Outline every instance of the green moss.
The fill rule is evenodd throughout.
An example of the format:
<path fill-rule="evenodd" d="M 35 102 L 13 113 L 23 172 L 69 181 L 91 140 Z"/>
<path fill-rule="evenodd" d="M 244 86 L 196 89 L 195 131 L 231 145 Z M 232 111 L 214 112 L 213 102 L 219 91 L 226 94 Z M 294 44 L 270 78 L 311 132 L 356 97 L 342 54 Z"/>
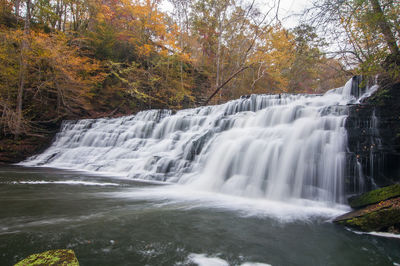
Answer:
<path fill-rule="evenodd" d="M 62 249 L 58 250 L 52 250 L 41 253 L 31 255 L 23 260 L 14 265 L 19 266 L 34 265 L 38 266 L 41 265 L 45 266 L 52 265 L 76 266 L 79 266 L 79 263 L 77 259 L 73 250 Z"/>
<path fill-rule="evenodd" d="M 365 231 L 387 231 L 391 227 L 400 225 L 400 209 L 396 207 L 392 207 L 387 209 L 381 209 L 377 211 L 369 213 L 359 217 L 354 217 L 350 219 L 340 221 L 337 223 L 347 226 L 360 230 Z"/>
<path fill-rule="evenodd" d="M 359 196 L 352 197 L 348 199 L 349 205 L 353 208 L 358 208 L 366 206 L 372 204 L 377 203 L 384 200 L 395 197 L 400 196 L 400 184 L 397 184 L 374 190 L 363 194 Z"/>
<path fill-rule="evenodd" d="M 374 95 L 370 97 L 369 102 L 370 102 L 377 105 L 384 105 L 386 100 L 390 99 L 392 97 L 390 93 L 390 89 L 379 89 Z"/>

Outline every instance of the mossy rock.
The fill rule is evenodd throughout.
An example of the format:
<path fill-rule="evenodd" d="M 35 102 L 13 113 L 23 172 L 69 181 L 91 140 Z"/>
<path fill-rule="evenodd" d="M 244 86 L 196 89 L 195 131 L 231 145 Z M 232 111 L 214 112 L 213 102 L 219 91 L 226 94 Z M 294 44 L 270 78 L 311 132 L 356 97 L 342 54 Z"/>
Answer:
<path fill-rule="evenodd" d="M 400 223 L 400 209 L 393 207 L 389 209 L 385 209 L 375 212 L 373 212 L 364 216 L 359 217 L 355 217 L 351 219 L 345 220 L 338 222 L 340 224 L 354 228 L 362 231 L 373 232 L 371 231 L 382 232 L 388 232 L 392 231 L 392 233 L 398 232 Z"/>
<path fill-rule="evenodd" d="M 373 95 L 372 95 L 368 101 L 369 102 L 375 105 L 381 106 L 385 105 L 386 101 L 392 97 L 391 94 L 390 89 L 385 89 L 381 88 Z"/>
<path fill-rule="evenodd" d="M 355 196 L 348 199 L 349 205 L 353 208 L 359 208 L 363 207 L 383 201 L 391 198 L 398 197 L 400 196 L 400 184 L 397 184 L 393 185 L 374 190 L 363 194 L 359 196 Z"/>
<path fill-rule="evenodd" d="M 373 231 L 384 232 L 399 233 L 400 229 L 400 197 L 396 197 L 398 198 L 389 199 L 369 206 L 359 210 L 344 214 L 344 215 L 338 217 L 333 221 L 336 223 L 363 231 Z"/>
<path fill-rule="evenodd" d="M 77 259 L 73 250 L 63 249 L 57 250 L 52 250 L 41 253 L 31 255 L 23 260 L 14 265 L 17 266 L 25 266 L 29 265 L 42 266 L 56 265 L 73 266 L 79 266 L 79 263 Z"/>

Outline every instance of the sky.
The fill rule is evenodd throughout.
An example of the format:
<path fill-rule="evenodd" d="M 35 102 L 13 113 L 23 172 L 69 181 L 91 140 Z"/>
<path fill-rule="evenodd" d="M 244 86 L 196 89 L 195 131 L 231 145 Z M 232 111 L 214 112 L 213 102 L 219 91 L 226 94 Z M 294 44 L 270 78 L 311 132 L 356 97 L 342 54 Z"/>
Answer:
<path fill-rule="evenodd" d="M 299 20 L 299 16 L 298 15 L 306 8 L 310 6 L 311 2 L 310 0 L 281 0 L 280 3 L 279 17 L 282 21 L 283 25 L 287 28 L 292 28 L 298 25 Z M 264 2 L 269 0 L 259 0 L 259 2 Z"/>

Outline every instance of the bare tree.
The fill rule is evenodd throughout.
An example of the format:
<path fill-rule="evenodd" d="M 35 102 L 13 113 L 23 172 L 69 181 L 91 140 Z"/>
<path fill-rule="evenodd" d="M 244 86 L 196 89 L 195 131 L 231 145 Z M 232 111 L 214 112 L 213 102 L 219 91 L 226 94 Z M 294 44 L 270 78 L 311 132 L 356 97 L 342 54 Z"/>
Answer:
<path fill-rule="evenodd" d="M 217 63 L 217 78 L 213 92 L 204 103 L 206 106 L 221 90 L 241 73 L 255 64 L 248 61 L 249 57 L 256 48 L 260 41 L 260 37 L 262 34 L 273 22 L 278 20 L 278 12 L 280 1 L 278 0 L 263 14 L 255 7 L 255 0 L 253 0 L 245 8 L 237 7 L 236 16 L 231 17 L 230 21 L 225 22 L 227 27 L 230 27 L 229 36 L 224 40 L 222 36 L 224 30 L 221 26 L 218 44 Z M 225 79 L 220 79 L 221 73 L 220 75 L 221 55 L 220 46 L 223 42 L 227 43 L 227 52 L 232 59 L 232 55 L 237 54 L 236 67 L 229 69 Z M 275 14 L 268 21 L 268 19 L 273 12 Z M 245 36 L 245 38 L 234 38 L 239 36 Z M 264 76 L 265 71 L 258 72 Z M 258 77 L 255 79 L 259 79 L 262 77 Z M 222 15 L 225 16 L 226 12 Z M 236 45 L 230 45 L 234 43 Z"/>
<path fill-rule="evenodd" d="M 385 15 L 382 9 L 381 3 L 377 0 L 370 0 L 370 2 L 373 8 L 373 10 L 375 14 L 377 25 L 379 26 L 380 30 L 383 35 L 387 45 L 389 48 L 393 56 L 397 57 L 400 55 L 399 48 L 396 42 L 396 40 L 394 34 L 391 29 L 388 22 L 385 17 Z"/>
<path fill-rule="evenodd" d="M 377 71 L 388 71 L 381 68 L 381 64 L 385 59 L 390 57 L 398 65 L 400 53 L 399 48 L 398 41 L 398 18 L 400 14 L 395 14 L 390 15 L 390 10 L 399 10 L 398 1 L 386 0 L 347 1 L 337 0 L 326 0 L 322 1 L 314 1 L 313 6 L 305 11 L 305 20 L 321 29 L 327 37 L 331 39 L 331 51 L 336 57 L 340 56 L 343 62 L 347 63 L 348 68 L 360 67 L 365 69 L 369 69 L 373 68 Z M 393 68 L 394 64 L 389 67 Z M 396 9 L 393 5 L 397 5 Z"/>

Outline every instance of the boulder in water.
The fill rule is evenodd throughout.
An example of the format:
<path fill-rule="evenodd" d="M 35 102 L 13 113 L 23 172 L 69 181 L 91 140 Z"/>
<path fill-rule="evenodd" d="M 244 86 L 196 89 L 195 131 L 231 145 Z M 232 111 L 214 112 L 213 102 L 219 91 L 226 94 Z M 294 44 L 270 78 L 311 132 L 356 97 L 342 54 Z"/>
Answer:
<path fill-rule="evenodd" d="M 352 208 L 356 209 L 380 202 L 384 200 L 396 197 L 400 197 L 400 184 L 396 184 L 394 185 L 393 185 L 374 190 L 363 194 L 359 196 L 355 196 L 348 199 L 349 204 Z"/>
<path fill-rule="evenodd" d="M 350 206 L 354 208 L 361 208 L 361 209 L 350 212 L 336 218 L 333 222 L 359 230 L 369 232 L 373 231 L 380 232 L 387 232 L 399 234 L 400 232 L 400 184 L 390 186 L 371 191 L 356 197 L 349 199 Z"/>
<path fill-rule="evenodd" d="M 38 266 L 40 265 L 47 266 L 52 265 L 79 266 L 79 263 L 77 259 L 73 250 L 63 249 L 57 250 L 52 250 L 41 253 L 33 254 L 14 265 L 17 266 L 34 265 Z"/>

